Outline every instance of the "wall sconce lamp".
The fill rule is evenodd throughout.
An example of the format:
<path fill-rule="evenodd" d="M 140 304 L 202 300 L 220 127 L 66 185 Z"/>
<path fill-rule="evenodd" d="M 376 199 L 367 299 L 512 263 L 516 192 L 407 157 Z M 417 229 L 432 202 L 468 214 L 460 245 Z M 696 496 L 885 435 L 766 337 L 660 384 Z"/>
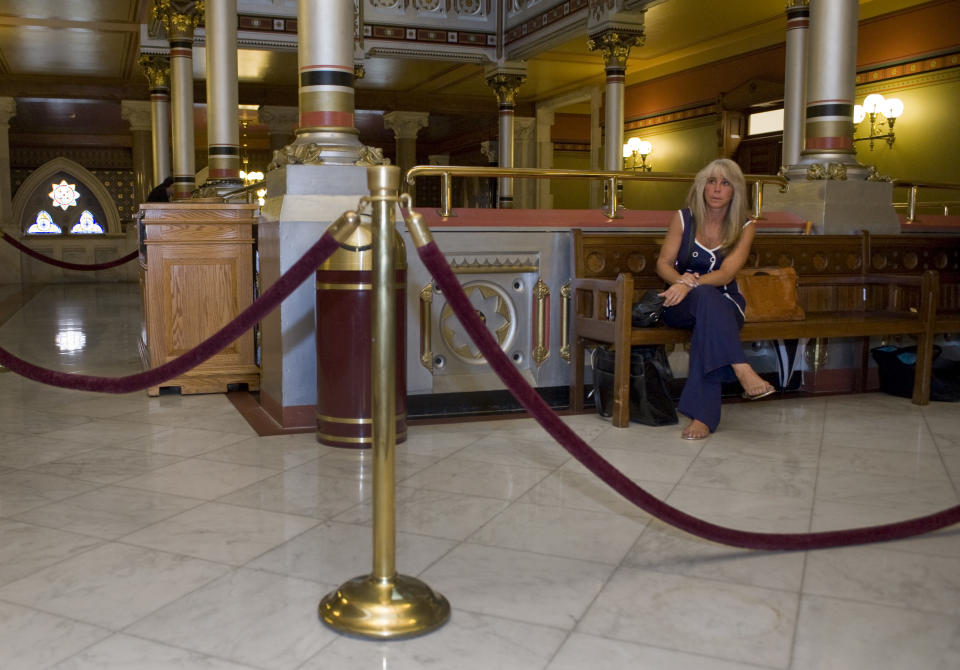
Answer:
<path fill-rule="evenodd" d="M 631 162 L 629 168 L 633 171 L 638 171 L 647 172 L 652 170 L 652 166 L 647 164 L 647 157 L 652 151 L 652 144 L 648 141 L 639 139 L 638 137 L 631 137 L 623 146 L 624 170 L 628 169 L 628 162 L 628 158 Z"/>
<path fill-rule="evenodd" d="M 855 105 L 853 118 L 855 129 L 865 118 L 869 118 L 869 135 L 865 137 L 853 137 L 854 142 L 867 140 L 871 151 L 873 150 L 875 140 L 885 139 L 888 147 L 892 147 L 895 139 L 894 126 L 896 119 L 900 117 L 904 110 L 903 102 L 897 98 L 885 98 L 880 94 L 875 93 L 866 96 L 862 105 Z"/>

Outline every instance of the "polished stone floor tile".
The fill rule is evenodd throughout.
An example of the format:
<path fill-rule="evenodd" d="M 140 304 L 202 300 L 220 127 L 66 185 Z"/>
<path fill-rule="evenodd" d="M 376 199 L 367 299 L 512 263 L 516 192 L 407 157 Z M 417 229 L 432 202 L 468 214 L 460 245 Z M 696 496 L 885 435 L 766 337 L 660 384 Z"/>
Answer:
<path fill-rule="evenodd" d="M 0 588 L 0 600 L 40 609 L 53 614 L 116 630 L 120 629 L 221 575 L 230 569 L 226 566 L 165 552 L 118 544 L 107 544 L 60 562 Z"/>
<path fill-rule="evenodd" d="M 762 587 L 795 591 L 801 587 L 804 565 L 804 554 L 800 552 L 772 552 L 747 550 L 704 541 L 659 521 L 654 521 L 649 524 L 621 564 L 627 567 Z"/>
<path fill-rule="evenodd" d="M 474 612 L 569 630 L 573 628 L 609 577 L 613 567 L 604 564 L 486 546 L 463 544 L 452 551 L 424 572 L 422 577 L 430 586 L 444 595 L 459 608 Z"/>
<path fill-rule="evenodd" d="M 649 453 L 628 448 L 594 447 L 598 454 L 622 473 L 633 480 L 656 481 L 674 484 L 681 479 L 695 457 L 689 454 Z M 570 460 L 562 468 L 576 472 L 587 472 L 584 466 L 575 460 Z"/>
<path fill-rule="evenodd" d="M 960 558 L 930 555 L 899 551 L 889 545 L 885 547 L 868 546 L 813 552 L 807 558 L 803 588 L 805 594 L 836 597 L 881 605 L 906 607 L 914 610 L 960 616 Z"/>
<path fill-rule="evenodd" d="M 179 462 L 179 457 L 111 447 L 106 447 L 78 453 L 32 467 L 31 470 L 46 474 L 67 477 L 103 484 L 116 483 Z"/>
<path fill-rule="evenodd" d="M 52 667 L 51 670 L 143 670 L 257 670 L 251 666 L 242 665 L 124 634 L 115 634 L 67 660 Z"/>
<path fill-rule="evenodd" d="M 514 503 L 479 530 L 467 538 L 468 542 L 570 558 L 587 560 L 617 565 L 643 530 L 646 524 L 642 519 L 600 512 L 552 507 L 532 504 Z M 556 532 L 561 525 L 564 529 L 563 533 Z"/>
<path fill-rule="evenodd" d="M 185 458 L 197 456 L 249 439 L 240 435 L 209 430 L 175 427 L 170 429 L 141 437 L 130 441 L 124 444 L 122 448 L 178 456 Z"/>
<path fill-rule="evenodd" d="M 288 438 L 297 436 L 276 436 L 274 437 L 253 437 L 202 454 L 201 459 L 262 467 L 277 470 L 287 470 L 311 461 L 329 453 L 330 448 L 319 444 L 315 440 L 307 441 Z"/>
<path fill-rule="evenodd" d="M 734 490 L 807 499 L 811 499 L 817 479 L 817 472 L 815 468 L 807 468 L 785 463 L 767 460 L 739 458 L 725 458 L 706 456 L 699 456 L 692 464 L 681 480 L 681 484 L 685 485 Z"/>
<path fill-rule="evenodd" d="M 804 532 L 808 530 L 812 504 L 811 500 L 802 498 L 714 488 L 688 486 L 681 484 L 672 491 L 666 501 L 670 505 L 694 516 L 722 526 L 765 532 Z"/>
<path fill-rule="evenodd" d="M 448 622 L 437 630 L 418 638 L 385 642 L 352 639 L 348 637 L 340 637 L 304 665 L 301 670 L 349 670 L 363 668 L 387 668 L 391 670 L 421 670 L 428 668 L 466 670 L 540 670 L 562 642 L 566 632 L 557 629 L 473 613 L 454 609 Z"/>
<path fill-rule="evenodd" d="M 757 670 L 766 666 L 739 663 L 695 654 L 643 645 L 598 636 L 574 633 L 567 640 L 545 670 L 636 670 L 640 669 L 673 670 Z"/>
<path fill-rule="evenodd" d="M 98 445 L 82 442 L 76 442 L 60 439 L 54 439 L 39 435 L 15 435 L 3 441 L 3 447 L 0 451 L 0 465 L 20 469 L 25 469 L 96 449 Z"/>
<path fill-rule="evenodd" d="M 531 488 L 550 474 L 550 470 L 531 466 L 509 465 L 462 459 L 459 452 L 455 457 L 449 457 L 434 465 L 429 466 L 414 475 L 399 480 L 403 486 L 513 500 L 524 494 Z"/>
<path fill-rule="evenodd" d="M 372 482 L 365 480 L 352 480 L 320 476 L 301 471 L 285 471 L 258 481 L 242 489 L 219 498 L 219 502 L 289 514 L 293 514 L 323 519 L 330 518 L 351 508 L 370 498 L 373 492 Z"/>
<path fill-rule="evenodd" d="M 39 507 L 17 516 L 17 520 L 107 539 L 115 539 L 201 504 L 201 500 L 116 486 L 106 486 L 99 489 L 73 497 L 67 500 Z"/>
<path fill-rule="evenodd" d="M 0 517 L 9 517 L 46 504 L 58 501 L 97 488 L 97 484 L 59 476 L 51 475 L 25 470 L 16 470 L 0 475 Z"/>
<path fill-rule="evenodd" d="M 786 668 L 789 664 L 794 625 L 797 613 L 798 595 L 789 592 L 621 567 L 612 577 L 577 627 L 578 632 L 618 639 L 763 666 Z"/>
<path fill-rule="evenodd" d="M 395 526 L 397 531 L 455 540 L 463 540 L 508 506 L 509 502 L 501 499 L 421 489 L 398 487 L 396 491 Z M 372 520 L 372 509 L 368 500 L 337 516 L 333 520 L 349 523 L 369 524 Z"/>
<path fill-rule="evenodd" d="M 211 500 L 248 486 L 252 483 L 276 474 L 276 470 L 259 467 L 194 459 L 179 462 L 124 481 L 124 486 L 189 497 Z"/>
<path fill-rule="evenodd" d="M 247 566 L 323 583 L 339 585 L 350 579 L 373 571 L 373 548 L 374 538 L 371 527 L 333 522 L 326 522 L 307 531 L 250 562 Z M 396 534 L 394 562 L 400 574 L 416 576 L 457 545 L 454 541 L 401 532 Z"/>
<path fill-rule="evenodd" d="M 206 503 L 168 519 L 154 524 L 123 538 L 124 543 L 172 552 L 216 562 L 234 565 L 241 565 L 314 526 L 318 521 L 309 518 L 217 503 Z"/>
<path fill-rule="evenodd" d="M 914 611 L 897 607 L 887 607 L 826 597 L 803 595 L 799 614 L 792 670 L 902 670 L 908 668 L 931 670 L 950 670 L 960 667 L 960 617 Z"/>
<path fill-rule="evenodd" d="M 566 469 L 561 469 L 544 479 L 518 500 L 518 502 L 565 508 L 614 513 L 646 520 L 650 516 L 636 505 L 622 496 L 604 482 L 588 471 L 577 472 Z M 638 481 L 638 486 L 658 499 L 665 499 L 673 488 L 673 484 L 661 482 Z"/>
<path fill-rule="evenodd" d="M 330 643 L 337 635 L 323 626 L 317 614 L 318 605 L 326 590 L 321 584 L 256 570 L 238 569 L 197 590 L 130 626 L 125 632 L 159 642 L 238 663 L 274 670 L 294 670 Z"/>
<path fill-rule="evenodd" d="M 110 635 L 110 631 L 83 623 L 12 604 L 0 601 L 0 665 L 6 670 L 36 670 L 47 667 L 82 651 L 87 647 Z"/>
<path fill-rule="evenodd" d="M 41 569 L 93 548 L 102 543 L 95 537 L 69 532 L 8 520 L 0 519 L 0 585 L 6 584 L 31 574 Z"/>

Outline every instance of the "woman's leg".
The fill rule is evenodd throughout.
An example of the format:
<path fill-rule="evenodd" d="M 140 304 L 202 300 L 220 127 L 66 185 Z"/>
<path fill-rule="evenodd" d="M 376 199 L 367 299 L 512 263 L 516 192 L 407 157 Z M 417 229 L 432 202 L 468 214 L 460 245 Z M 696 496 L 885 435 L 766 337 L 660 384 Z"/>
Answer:
<path fill-rule="evenodd" d="M 685 299 L 678 305 L 665 311 L 664 319 L 668 326 L 692 328 L 688 379 L 681 395 L 677 410 L 694 420 L 684 431 L 684 437 L 705 437 L 704 427 L 709 432 L 716 431 L 720 418 L 722 383 L 729 366 L 747 365 L 738 333 L 742 323 L 742 316 L 734 303 L 715 287 L 701 286 L 691 290 Z"/>

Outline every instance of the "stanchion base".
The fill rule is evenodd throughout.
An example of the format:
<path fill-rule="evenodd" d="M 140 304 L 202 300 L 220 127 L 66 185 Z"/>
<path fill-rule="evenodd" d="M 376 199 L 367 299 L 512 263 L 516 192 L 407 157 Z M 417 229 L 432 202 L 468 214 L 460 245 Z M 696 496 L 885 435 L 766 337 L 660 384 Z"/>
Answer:
<path fill-rule="evenodd" d="M 322 599 L 319 606 L 319 616 L 324 623 L 340 633 L 376 639 L 396 639 L 426 634 L 440 627 L 450 618 L 450 606 L 446 599 L 417 578 L 398 574 L 391 579 L 382 580 L 371 575 L 357 577 L 348 581 Z"/>

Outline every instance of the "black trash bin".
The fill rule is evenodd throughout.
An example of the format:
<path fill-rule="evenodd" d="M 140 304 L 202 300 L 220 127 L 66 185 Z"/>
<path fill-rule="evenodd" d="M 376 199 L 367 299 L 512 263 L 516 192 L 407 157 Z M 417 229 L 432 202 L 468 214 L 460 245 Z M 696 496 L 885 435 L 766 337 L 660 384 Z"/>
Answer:
<path fill-rule="evenodd" d="M 653 426 L 673 425 L 678 423 L 676 408 L 670 393 L 669 383 L 673 376 L 664 349 L 660 346 L 633 346 L 630 352 L 630 383 L 629 414 L 632 421 Z M 599 413 L 606 417 L 612 416 L 614 371 L 614 350 L 598 347 L 594 351 L 592 360 L 595 404 Z"/>
<path fill-rule="evenodd" d="M 891 395 L 908 398 L 912 397 L 916 367 L 916 346 L 900 347 L 891 345 L 872 348 L 871 353 L 878 366 L 880 390 Z M 939 358 L 942 348 L 934 344 L 930 400 L 936 401 L 960 402 L 960 363 Z"/>

